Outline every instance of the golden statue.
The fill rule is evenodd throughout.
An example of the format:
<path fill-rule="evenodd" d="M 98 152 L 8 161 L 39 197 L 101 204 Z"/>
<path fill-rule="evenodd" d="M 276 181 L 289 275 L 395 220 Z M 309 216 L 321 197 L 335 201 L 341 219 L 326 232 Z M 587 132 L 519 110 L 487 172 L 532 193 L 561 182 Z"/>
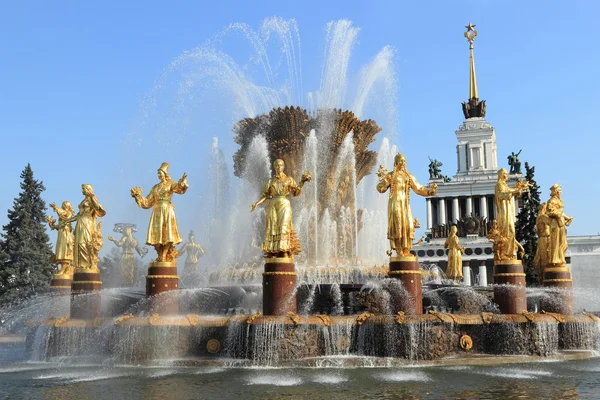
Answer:
<path fill-rule="evenodd" d="M 550 256 L 550 229 L 551 219 L 547 214 L 547 203 L 542 203 L 538 209 L 538 216 L 536 220 L 536 232 L 538 236 L 538 243 L 536 253 L 533 262 L 533 266 L 540 271 L 540 283 L 543 278 L 543 268 L 549 264 Z"/>
<path fill-rule="evenodd" d="M 422 196 L 432 196 L 437 194 L 437 184 L 433 184 L 429 187 L 425 187 L 419 184 L 412 174 L 409 173 L 406 168 L 406 160 L 404 154 L 397 154 L 394 159 L 394 170 L 390 173 L 381 165 L 378 171 L 378 176 L 380 180 L 377 186 L 377 190 L 381 193 L 383 193 L 390 189 L 388 205 L 388 238 L 390 242 L 391 250 L 387 252 L 390 257 L 394 249 L 398 256 L 410 256 L 410 252 L 414 236 L 414 222 L 411 211 L 409 202 L 411 189 L 416 193 Z"/>
<path fill-rule="evenodd" d="M 184 269 L 184 275 L 189 275 L 189 274 L 197 272 L 199 257 L 203 256 L 205 252 L 204 248 L 199 244 L 195 242 L 195 236 L 193 231 L 190 231 L 189 236 L 189 241 L 182 246 L 179 250 L 179 254 L 180 256 L 187 252 Z"/>
<path fill-rule="evenodd" d="M 450 233 L 445 242 L 444 247 L 448 249 L 448 266 L 446 272 L 446 276 L 450 279 L 454 280 L 458 280 L 463 278 L 462 267 L 462 255 L 464 252 L 464 247 L 460 246 L 459 239 L 457 235 L 457 228 L 455 224 L 451 228 Z"/>
<path fill-rule="evenodd" d="M 305 182 L 311 181 L 312 177 L 309 171 L 302 175 L 299 186 L 292 177 L 288 176 L 284 173 L 284 169 L 285 165 L 283 160 L 277 158 L 272 165 L 276 173 L 269 179 L 265 185 L 262 197 L 255 203 L 251 204 L 251 211 L 254 211 L 256 207 L 262 204 L 265 200 L 269 199 L 269 204 L 266 211 L 266 226 L 264 239 L 261 249 L 265 257 L 290 257 L 295 254 L 299 254 L 301 250 L 299 241 L 297 239 L 293 229 L 291 204 L 287 197 L 289 195 L 298 196 Z"/>
<path fill-rule="evenodd" d="M 174 244 L 179 244 L 182 240 L 179 234 L 175 214 L 174 207 L 170 201 L 174 193 L 183 194 L 188 190 L 187 175 L 185 172 L 178 182 L 173 182 L 172 179 L 168 174 L 169 163 L 163 162 L 157 172 L 160 182 L 152 187 L 151 191 L 147 197 L 142 197 L 142 190 L 137 186 L 131 190 L 131 195 L 140 207 L 146 209 L 153 207 L 152 213 L 149 224 L 146 244 L 153 246 L 156 250 L 158 254 L 156 261 L 161 262 L 175 260 L 177 254 Z"/>
<path fill-rule="evenodd" d="M 112 241 L 116 246 L 121 248 L 120 271 L 120 279 L 121 285 L 128 286 L 133 286 L 136 280 L 135 273 L 135 264 L 134 249 L 142 259 L 147 254 L 147 248 L 141 248 L 137 240 L 133 236 L 131 227 L 127 227 L 122 237 L 118 242 L 113 236 L 108 236 L 108 240 Z"/>
<path fill-rule="evenodd" d="M 74 236 L 72 232 L 72 227 L 70 223 L 62 223 L 74 215 L 73 207 L 69 201 L 64 201 L 61 207 L 57 207 L 55 203 L 51 203 L 50 206 L 58 215 L 58 222 L 51 216 L 47 216 L 47 221 L 51 230 L 57 230 L 58 234 L 55 249 L 54 259 L 56 263 L 60 264 L 61 268 L 56 275 L 73 275 L 73 266 L 69 265 L 73 260 L 73 254 Z"/>
<path fill-rule="evenodd" d="M 500 248 L 499 260 L 513 260 L 517 258 L 517 250 L 519 245 L 516 239 L 515 226 L 515 208 L 513 202 L 513 197 L 520 197 L 524 191 L 530 187 L 531 183 L 519 180 L 514 188 L 509 187 L 507 183 L 508 175 L 508 171 L 503 168 L 498 171 L 498 179 L 495 188 L 495 203 L 497 212 L 496 223 L 496 227 L 498 231 L 497 235 L 503 238 L 503 243 Z"/>
<path fill-rule="evenodd" d="M 61 222 L 59 226 L 61 229 L 66 225 L 72 222 L 76 222 L 74 233 L 74 238 L 73 265 L 76 272 L 99 272 L 97 267 L 99 251 L 103 244 L 101 230 L 101 222 L 95 221 L 99 217 L 103 217 L 106 213 L 96 197 L 90 184 L 82 184 L 82 192 L 84 198 L 78 207 L 78 214 Z"/>
<path fill-rule="evenodd" d="M 500 231 L 497 220 L 493 220 L 492 225 L 488 233 L 487 238 L 493 242 L 494 261 L 497 262 L 511 259 L 506 257 L 509 240 L 507 236 L 502 232 Z M 518 250 L 520 256 L 523 257 L 524 253 L 524 249 L 520 243 L 513 238 L 512 241 L 513 241 L 512 245 Z"/>
<path fill-rule="evenodd" d="M 567 248 L 568 248 L 566 237 L 566 226 L 570 225 L 573 219 L 565 214 L 564 213 L 564 204 L 562 199 L 560 196 L 562 192 L 562 187 L 555 183 L 550 189 L 551 192 L 550 199 L 547 203 L 547 214 L 550 219 L 549 257 L 549 264 L 555 264 L 562 265 L 566 263 L 565 257 Z"/>

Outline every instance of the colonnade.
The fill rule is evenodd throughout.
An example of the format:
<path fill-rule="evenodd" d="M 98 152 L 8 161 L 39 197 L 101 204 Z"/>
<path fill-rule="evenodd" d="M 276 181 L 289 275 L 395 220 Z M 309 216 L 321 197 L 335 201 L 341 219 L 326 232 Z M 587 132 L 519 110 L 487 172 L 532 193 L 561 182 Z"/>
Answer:
<path fill-rule="evenodd" d="M 435 225 L 444 225 L 449 222 L 454 223 L 467 216 L 476 214 L 481 217 L 490 220 L 495 219 L 497 214 L 494 203 L 494 195 L 488 195 L 458 196 L 452 197 L 435 197 L 427 198 L 427 229 L 431 229 Z M 513 200 L 513 205 L 515 208 L 515 216 L 518 212 L 517 204 Z M 450 210 L 447 209 L 450 204 Z"/>

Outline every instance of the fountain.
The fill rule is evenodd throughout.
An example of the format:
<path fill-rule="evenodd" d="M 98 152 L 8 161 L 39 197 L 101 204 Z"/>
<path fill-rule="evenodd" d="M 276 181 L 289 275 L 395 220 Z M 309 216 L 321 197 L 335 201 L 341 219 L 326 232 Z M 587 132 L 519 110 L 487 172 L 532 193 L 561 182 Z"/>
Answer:
<path fill-rule="evenodd" d="M 206 224 L 215 231 L 205 257 L 227 266 L 207 273 L 207 286 L 181 288 L 176 265 L 177 249 L 173 246 L 181 241 L 170 201 L 173 193 L 183 194 L 187 189 L 186 173 L 177 183 L 168 178 L 169 163 L 163 163 L 158 171 L 160 181 L 145 198 L 137 186 L 130 191 L 140 208 L 153 208 L 147 241 L 156 248 L 158 257 L 147 270 L 145 296 L 112 289 L 99 290 L 101 283 L 92 263 L 82 272 L 81 261 L 75 261 L 70 317 L 48 310 L 36 318 L 26 312 L 18 319 L 11 313 L 11 327 L 26 320 L 27 349 L 32 359 L 45 361 L 61 357 L 89 356 L 116 363 L 138 363 L 168 358 L 189 366 L 218 361 L 223 365 L 298 366 L 319 366 L 334 356 L 342 363 L 384 365 L 388 357 L 411 361 L 436 360 L 455 356 L 468 362 L 478 355 L 570 356 L 563 351 L 577 349 L 589 355 L 598 348 L 600 319 L 592 314 L 558 313 L 556 308 L 540 314 L 528 306 L 519 263 L 513 258 L 498 259 L 495 284 L 492 288 L 454 285 L 434 266 L 423 268 L 411 250 L 417 222 L 409 212 L 409 188 L 423 196 L 432 196 L 436 187 L 422 187 L 406 169 L 406 159 L 384 138 L 379 152 L 368 149 L 382 129 L 373 119 L 360 120 L 373 76 L 367 82 L 350 112 L 339 108 L 343 96 L 348 53 L 358 32 L 346 20 L 329 25 L 332 42 L 320 91 L 312 107 L 286 106 L 276 90 L 260 88 L 242 79 L 226 58 L 202 48 L 188 57 L 206 58 L 230 69 L 206 71 L 238 83 L 237 99 L 247 114 L 232 127 L 239 148 L 233 158 L 233 170 L 241 180 L 235 199 L 229 199 L 225 161 L 217 139 L 212 142 L 210 167 L 211 207 L 222 220 Z M 35 299 L 21 310 L 35 307 L 41 301 L 64 304 L 68 298 L 58 293 Z M 561 265 L 547 268 L 545 278 L 548 284 L 567 278 Z M 501 225 L 493 241 L 499 252 L 504 251 L 507 237 Z M 97 251 L 102 237 L 94 219 L 92 229 Z M 373 174 L 376 163 L 395 170 Z M 389 49 L 382 50 L 374 66 L 389 57 Z M 291 81 L 298 82 L 299 72 L 290 64 Z M 298 195 L 297 201 L 282 200 L 289 194 Z M 386 229 L 390 246 L 386 262 Z M 268 72 L 270 64 L 261 57 L 262 64 Z M 294 98 L 297 87 L 285 94 Z M 259 205 L 271 201 L 266 211 Z M 385 212 L 386 196 L 391 209 Z M 164 220 L 170 233 L 162 230 Z M 271 164 L 276 172 L 271 179 Z M 525 182 L 517 190 L 526 190 Z"/>

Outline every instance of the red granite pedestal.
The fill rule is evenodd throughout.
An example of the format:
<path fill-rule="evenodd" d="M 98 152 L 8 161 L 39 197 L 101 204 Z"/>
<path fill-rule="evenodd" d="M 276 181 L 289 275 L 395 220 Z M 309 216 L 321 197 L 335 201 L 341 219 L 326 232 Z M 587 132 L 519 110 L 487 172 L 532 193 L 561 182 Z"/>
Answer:
<path fill-rule="evenodd" d="M 525 275 L 521 260 L 506 260 L 502 261 L 495 261 L 494 266 L 494 273 L 493 277 L 494 287 L 494 300 L 499 306 L 501 313 L 506 314 L 520 314 L 524 311 L 527 311 L 526 286 Z"/>
<path fill-rule="evenodd" d="M 101 300 L 101 295 L 102 283 L 100 279 L 100 274 L 97 268 L 94 270 L 88 271 L 76 270 L 73 275 L 73 279 L 71 285 L 71 319 L 94 319 L 100 317 L 102 309 Z"/>
<path fill-rule="evenodd" d="M 152 312 L 162 314 L 179 314 L 179 302 L 177 296 L 156 296 L 162 293 L 179 289 L 179 277 L 177 274 L 177 262 L 153 261 L 148 269 L 148 274 L 146 278 L 146 298 L 153 298 L 150 300 Z"/>
<path fill-rule="evenodd" d="M 73 276 L 67 269 L 70 261 L 57 261 L 61 266 L 60 273 L 53 274 L 50 283 L 49 287 L 52 293 L 61 294 L 67 295 L 71 293 L 71 287 Z"/>
<path fill-rule="evenodd" d="M 295 266 L 293 258 L 287 258 L 274 257 L 265 259 L 265 263 L 263 277 L 263 315 L 276 315 L 274 316 L 286 315 L 290 312 L 296 312 L 296 297 L 295 293 L 296 285 L 296 278 Z"/>
<path fill-rule="evenodd" d="M 541 306 L 543 311 L 572 315 L 574 310 L 572 288 L 572 282 L 570 270 L 567 266 L 560 264 L 551 264 L 543 268 L 543 286 L 549 289 L 549 293 L 542 299 Z"/>
<path fill-rule="evenodd" d="M 408 315 L 423 315 L 422 296 L 422 275 L 419 263 L 415 256 L 402 256 L 400 257 L 390 257 L 389 270 L 388 274 L 390 278 L 394 278 L 399 279 L 409 295 L 410 301 L 403 304 L 403 309 L 397 311 L 402 311 Z"/>

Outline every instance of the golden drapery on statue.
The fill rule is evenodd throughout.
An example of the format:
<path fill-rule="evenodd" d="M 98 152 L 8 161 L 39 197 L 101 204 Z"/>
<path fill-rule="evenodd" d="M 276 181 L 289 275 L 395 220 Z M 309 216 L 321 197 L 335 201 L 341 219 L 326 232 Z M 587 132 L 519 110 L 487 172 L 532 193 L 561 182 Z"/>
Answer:
<path fill-rule="evenodd" d="M 450 233 L 445 242 L 444 248 L 448 249 L 448 264 L 446 272 L 446 276 L 450 279 L 454 280 L 458 280 L 463 278 L 462 267 L 462 255 L 464 252 L 464 248 L 460 246 L 459 239 L 457 235 L 457 228 L 454 224 L 451 228 Z"/>
<path fill-rule="evenodd" d="M 536 231 L 538 238 L 538 243 L 533 263 L 533 265 L 540 273 L 540 282 L 542 279 L 543 267 L 549 264 L 550 256 L 550 226 L 551 220 L 547 213 L 547 203 L 542 203 L 538 209 L 538 215 L 536 219 Z"/>
<path fill-rule="evenodd" d="M 70 275 L 73 273 L 73 266 L 68 264 L 72 263 L 73 257 L 74 236 L 72 232 L 72 227 L 70 223 L 63 223 L 74 216 L 74 211 L 70 201 L 64 201 L 59 208 L 55 203 L 51 203 L 50 206 L 58 215 L 58 223 L 50 216 L 47 217 L 47 221 L 51 230 L 57 230 L 58 234 L 54 253 L 55 262 L 61 265 L 61 270 L 56 274 L 59 275 L 63 274 Z"/>
<path fill-rule="evenodd" d="M 169 164 L 164 161 L 158 170 L 157 174 L 160 182 L 153 187 L 147 197 L 142 197 L 142 190 L 138 187 L 131 189 L 131 195 L 139 206 L 144 209 L 153 208 L 148 229 L 146 244 L 154 246 L 158 254 L 157 261 L 173 261 L 176 257 L 177 253 L 173 244 L 181 243 L 182 240 L 179 234 L 174 208 L 171 199 L 174 193 L 183 194 L 188 190 L 187 175 L 185 172 L 178 182 L 173 182 L 168 173 Z"/>
<path fill-rule="evenodd" d="M 265 257 L 290 257 L 295 254 L 299 254 L 301 250 L 299 241 L 297 239 L 293 229 L 291 204 L 287 196 L 291 195 L 295 196 L 299 195 L 304 184 L 312 179 L 309 171 L 302 175 L 301 181 L 299 186 L 292 177 L 287 176 L 284 172 L 285 165 L 283 160 L 278 159 L 273 162 L 275 174 L 269 179 L 265 185 L 262 197 L 255 203 L 251 205 L 251 211 L 268 199 L 269 201 L 266 212 L 266 224 L 264 240 L 261 249 Z"/>
<path fill-rule="evenodd" d="M 73 265 L 76 272 L 99 272 L 97 266 L 98 260 L 98 254 L 103 244 L 102 236 L 100 228 L 102 223 L 95 220 L 99 217 L 103 217 L 106 213 L 94 193 L 91 185 L 87 184 L 82 184 L 82 192 L 84 198 L 78 207 L 78 213 L 74 216 L 61 223 L 60 228 L 72 222 L 76 222 L 74 233 Z"/>
<path fill-rule="evenodd" d="M 503 168 L 498 171 L 498 179 L 495 188 L 495 202 L 497 213 L 495 228 L 497 229 L 492 235 L 492 231 L 489 236 L 497 236 L 495 243 L 495 261 L 508 260 L 515 260 L 517 257 L 517 252 L 520 246 L 516 239 L 515 226 L 515 207 L 513 201 L 513 197 L 520 197 L 524 191 L 530 187 L 530 183 L 519 180 L 514 188 L 509 187 L 507 183 L 508 177 L 508 171 Z"/>
<path fill-rule="evenodd" d="M 555 183 L 550 189 L 551 190 L 550 199 L 547 203 L 547 208 L 546 212 L 550 220 L 549 255 L 549 264 L 563 265 L 566 263 L 565 256 L 568 247 L 566 237 L 567 236 L 566 227 L 570 225 L 573 219 L 565 214 L 564 213 L 564 204 L 562 199 L 560 196 L 562 192 L 562 187 Z"/>
<path fill-rule="evenodd" d="M 179 250 L 179 255 L 187 254 L 184 267 L 184 275 L 188 275 L 197 272 L 199 260 L 200 257 L 204 255 L 205 251 L 203 247 L 199 244 L 195 242 L 195 236 L 193 231 L 190 231 L 189 236 L 189 241 L 182 246 Z"/>
<path fill-rule="evenodd" d="M 112 241 L 116 246 L 121 248 L 120 271 L 120 283 L 124 286 L 132 286 L 136 283 L 135 268 L 135 262 L 134 249 L 142 259 L 147 252 L 147 248 L 141 248 L 137 240 L 133 236 L 132 229 L 128 227 L 123 234 L 122 238 L 118 241 L 111 236 L 108 237 L 108 240 Z"/>
<path fill-rule="evenodd" d="M 407 171 L 406 166 L 406 160 L 404 154 L 397 154 L 394 159 L 394 170 L 389 173 L 381 165 L 378 172 L 378 176 L 380 180 L 377 186 L 377 190 L 381 193 L 385 193 L 389 188 L 390 192 L 388 206 L 388 238 L 390 242 L 391 249 L 387 254 L 391 256 L 392 250 L 395 250 L 398 256 L 410 256 L 410 252 L 414 237 L 414 222 L 409 202 L 411 189 L 417 194 L 423 196 L 434 196 L 437 192 L 437 185 L 434 184 L 429 187 L 425 187 L 418 183 L 414 176 Z"/>

